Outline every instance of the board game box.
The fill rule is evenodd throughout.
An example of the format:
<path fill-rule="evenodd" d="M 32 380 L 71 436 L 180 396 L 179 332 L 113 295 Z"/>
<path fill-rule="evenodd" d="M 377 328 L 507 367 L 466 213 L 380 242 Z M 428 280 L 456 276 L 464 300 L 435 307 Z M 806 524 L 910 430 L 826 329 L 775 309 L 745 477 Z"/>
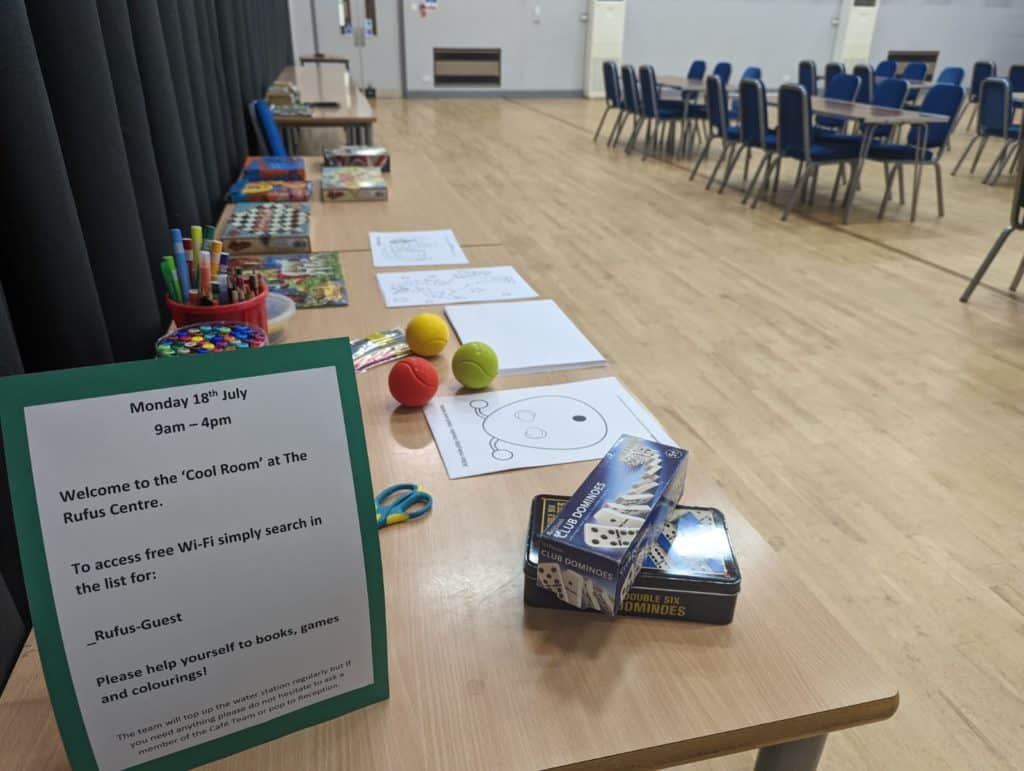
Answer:
<path fill-rule="evenodd" d="M 239 256 L 230 258 L 230 269 L 241 268 L 245 271 L 257 271 L 262 274 L 271 292 L 287 296 L 295 302 L 297 309 L 348 306 L 348 296 L 339 252 L 333 251 L 291 255 Z"/>
<path fill-rule="evenodd" d="M 682 496 L 688 459 L 687 450 L 624 434 L 616 441 L 565 506 L 539 537 L 539 562 L 537 570 L 537 586 L 554 594 L 561 600 L 577 607 L 593 607 L 608 615 L 616 615 L 649 553 L 665 549 L 659 538 L 668 515 Z"/>
<path fill-rule="evenodd" d="M 239 179 L 229 188 L 226 197 L 229 202 L 268 202 L 307 201 L 311 198 L 313 182 L 292 180 L 266 181 L 252 181 Z"/>
<path fill-rule="evenodd" d="M 380 169 L 374 168 L 341 166 L 337 167 L 325 166 L 322 171 L 321 185 L 322 197 L 324 202 L 343 201 L 383 201 L 388 199 L 388 187 Z"/>
<path fill-rule="evenodd" d="M 724 515 L 716 508 L 678 505 L 669 514 L 659 536 L 668 546 L 664 552 L 649 553 L 634 583 L 625 596 L 620 613 L 626 615 L 726 625 L 732 621 L 741 585 L 740 571 L 731 545 Z M 551 592 L 538 586 L 539 545 L 537 538 L 560 514 L 570 497 L 561 495 L 539 495 L 533 498 L 524 559 L 524 603 L 529 606 L 575 610 L 589 610 L 565 603 Z"/>
<path fill-rule="evenodd" d="M 375 167 L 380 168 L 382 172 L 390 172 L 390 156 L 386 148 L 378 146 L 354 145 L 344 145 L 339 147 L 323 149 L 324 166 Z"/>
<path fill-rule="evenodd" d="M 293 156 L 248 156 L 244 162 L 240 176 L 244 180 L 252 181 L 257 180 L 270 181 L 293 180 L 302 181 L 306 179 L 305 163 L 303 157 Z"/>
<path fill-rule="evenodd" d="M 272 254 L 276 252 L 311 252 L 309 231 L 310 223 L 310 208 L 308 203 L 287 202 L 283 203 L 237 203 L 220 235 L 224 250 L 232 254 Z"/>

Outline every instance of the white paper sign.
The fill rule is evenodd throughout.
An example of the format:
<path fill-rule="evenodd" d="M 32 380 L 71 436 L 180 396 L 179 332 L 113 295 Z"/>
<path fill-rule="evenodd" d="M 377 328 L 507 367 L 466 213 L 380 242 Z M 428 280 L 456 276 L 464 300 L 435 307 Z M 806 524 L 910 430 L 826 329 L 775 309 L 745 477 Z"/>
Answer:
<path fill-rule="evenodd" d="M 349 453 L 335 368 L 325 367 L 26 407 L 25 423 L 54 603 L 77 701 L 99 768 L 110 769 L 135 765 L 252 726 L 364 686 L 373 681 L 370 621 L 364 560 Z"/>
<path fill-rule="evenodd" d="M 622 385 L 617 378 L 610 377 L 563 384 L 461 395 L 436 397 L 423 408 L 449 477 L 453 479 L 519 468 L 561 464 L 601 458 L 622 433 L 670 444 L 675 444 L 655 418 Z"/>
<path fill-rule="evenodd" d="M 409 307 L 414 306 L 536 298 L 538 294 L 531 288 L 514 268 L 509 266 L 483 268 L 405 272 L 377 273 L 377 280 L 387 307 Z"/>
<path fill-rule="evenodd" d="M 455 264 L 465 264 L 469 262 L 462 250 L 452 230 L 385 232 L 370 232 L 369 237 L 374 267 L 398 267 Z"/>

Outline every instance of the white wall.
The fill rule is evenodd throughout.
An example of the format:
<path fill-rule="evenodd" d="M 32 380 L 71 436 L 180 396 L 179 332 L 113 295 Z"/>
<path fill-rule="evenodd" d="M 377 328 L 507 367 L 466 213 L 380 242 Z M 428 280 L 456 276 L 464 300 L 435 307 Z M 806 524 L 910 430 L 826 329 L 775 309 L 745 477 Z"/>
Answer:
<path fill-rule="evenodd" d="M 973 63 L 980 59 L 996 61 L 1000 75 L 1006 75 L 1011 64 L 1024 63 L 1024 0 L 880 0 L 879 13 L 872 48 L 872 61 L 876 62 L 885 58 L 889 50 L 936 50 L 940 52 L 938 67 L 962 65 L 969 79 Z"/>
<path fill-rule="evenodd" d="M 786 79 L 797 80 L 797 63 L 803 59 L 814 59 L 822 67 L 832 56 L 835 28 L 831 22 L 840 12 L 840 0 L 627 0 L 624 63 L 653 65 L 658 74 L 684 75 L 693 59 L 707 60 L 709 74 L 716 61 L 729 61 L 733 67 L 732 83 L 736 83 L 745 66 L 761 66 L 765 84 L 774 87 Z"/>
<path fill-rule="evenodd" d="M 439 0 L 438 7 L 422 18 L 417 3 L 407 0 L 402 4 L 405 21 L 405 49 L 407 88 L 410 93 L 433 91 L 433 48 L 438 47 L 499 48 L 502 52 L 502 91 L 581 93 L 583 88 L 584 54 L 586 26 L 579 18 L 587 9 L 587 0 Z M 459 93 L 471 92 L 471 88 L 458 88 Z"/>

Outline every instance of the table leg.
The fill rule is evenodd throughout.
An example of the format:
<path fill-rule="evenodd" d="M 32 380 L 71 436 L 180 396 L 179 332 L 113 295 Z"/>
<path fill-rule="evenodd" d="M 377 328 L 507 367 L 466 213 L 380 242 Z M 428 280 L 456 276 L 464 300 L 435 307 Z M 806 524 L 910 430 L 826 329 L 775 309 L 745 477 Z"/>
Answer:
<path fill-rule="evenodd" d="M 867 157 L 876 128 L 874 125 L 865 125 L 860 152 L 849 181 L 848 186 L 844 200 L 844 207 L 843 224 L 847 224 L 852 207 L 853 200 L 858 186 L 862 170 Z"/>
<path fill-rule="evenodd" d="M 373 145 L 373 123 L 369 123 L 365 125 L 365 143 L 368 145 Z"/>
<path fill-rule="evenodd" d="M 814 771 L 817 767 L 825 746 L 827 735 L 820 735 L 760 749 L 755 764 L 754 771 Z"/>

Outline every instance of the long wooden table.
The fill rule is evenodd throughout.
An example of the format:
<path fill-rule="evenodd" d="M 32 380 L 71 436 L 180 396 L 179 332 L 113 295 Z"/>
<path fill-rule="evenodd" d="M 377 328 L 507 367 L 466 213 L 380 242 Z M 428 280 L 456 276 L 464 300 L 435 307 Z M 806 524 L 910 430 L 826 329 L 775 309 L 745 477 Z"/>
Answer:
<path fill-rule="evenodd" d="M 275 122 L 282 128 L 319 127 L 345 127 L 353 142 L 373 144 L 373 128 L 376 118 L 373 108 L 348 70 L 335 67 L 300 67 L 288 66 L 279 75 L 277 81 L 293 83 L 298 87 L 301 100 L 305 102 L 337 102 L 339 107 L 314 107 L 311 115 L 287 115 L 275 116 Z"/>
<path fill-rule="evenodd" d="M 299 58 L 300 65 L 311 64 L 321 64 L 326 63 L 339 64 L 343 64 L 347 70 L 350 70 L 350 58 L 338 55 L 316 54 L 311 55 L 301 55 Z"/>
<path fill-rule="evenodd" d="M 586 463 L 522 470 L 449 481 L 421 412 L 399 408 L 387 393 L 387 366 L 357 376 L 375 489 L 400 481 L 416 481 L 434 494 L 434 511 L 423 520 L 385 529 L 380 535 L 386 592 L 391 696 L 387 701 L 212 764 L 211 768 L 236 770 L 343 768 L 374 769 L 653 769 L 760 747 L 758 771 L 803 771 L 814 768 L 828 733 L 888 718 L 897 710 L 899 695 L 884 672 L 737 511 L 703 467 L 700 456 L 692 458 L 685 501 L 719 507 L 725 514 L 744 580 L 733 624 L 716 626 L 523 607 L 522 561 L 530 500 L 540 492 L 572 492 L 593 465 Z M 0 768 L 61 769 L 68 767 L 47 697 L 34 640 L 29 639 L 0 703 Z M 368 251 L 343 254 L 352 305 L 346 308 L 299 311 L 286 332 L 286 342 L 366 333 L 404 324 L 419 308 L 384 308 Z M 353 221 L 369 222 L 389 203 L 314 204 L 314 248 L 333 249 L 349 237 Z M 644 373 L 609 368 L 502 378 L 496 386 L 507 389 L 617 374 L 627 386 L 639 383 Z M 512 264 L 542 293 L 526 254 L 512 254 L 502 245 L 465 248 L 473 266 Z M 443 395 L 458 390 L 448 367 L 455 341 L 436 360 Z M 430 197 L 428 186 L 408 190 L 397 170 L 411 168 L 400 152 L 395 159 L 395 194 Z M 449 213 L 456 232 L 471 208 L 466 201 Z"/>

